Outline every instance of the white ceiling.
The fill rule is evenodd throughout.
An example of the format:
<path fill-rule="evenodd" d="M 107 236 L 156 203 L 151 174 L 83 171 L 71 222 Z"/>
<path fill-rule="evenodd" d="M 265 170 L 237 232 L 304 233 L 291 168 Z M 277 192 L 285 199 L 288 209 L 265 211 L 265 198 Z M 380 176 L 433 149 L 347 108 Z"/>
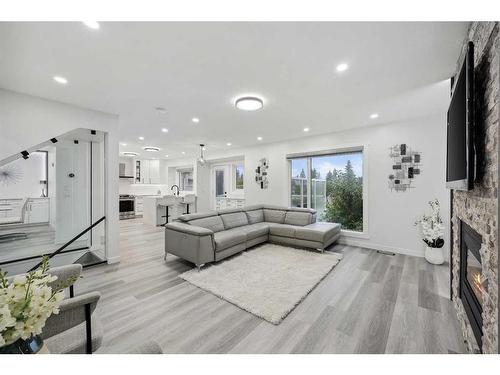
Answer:
<path fill-rule="evenodd" d="M 103 22 L 99 30 L 92 30 L 80 23 L 0 23 L 0 87 L 120 115 L 120 140 L 129 144 L 119 150 L 141 151 L 142 146 L 151 145 L 163 148 L 158 156 L 182 157 L 181 152 L 194 155 L 199 152 L 198 143 L 207 143 L 208 152 L 227 148 L 226 143 L 231 141 L 233 148 L 256 144 L 258 135 L 268 142 L 304 137 L 303 127 L 309 127 L 311 135 L 382 123 L 393 122 L 445 112 L 448 104 L 449 84 L 445 80 L 453 74 L 461 45 L 466 33 L 467 24 L 453 22 L 431 23 L 146 23 Z M 255 112 L 237 111 L 232 104 L 236 95 L 257 93 L 265 99 L 265 109 Z M 336 73 L 335 66 L 346 61 L 351 68 L 342 74 Z M 53 75 L 65 76 L 69 82 L 65 87 L 52 80 Z M 159 116 L 154 107 L 164 107 L 167 113 Z M 373 111 L 381 114 L 375 121 L 368 118 Z M 200 117 L 200 124 L 191 123 L 193 117 Z M 160 132 L 162 127 L 169 128 L 169 133 Z M 144 136 L 146 141 L 139 141 L 138 136 Z"/>

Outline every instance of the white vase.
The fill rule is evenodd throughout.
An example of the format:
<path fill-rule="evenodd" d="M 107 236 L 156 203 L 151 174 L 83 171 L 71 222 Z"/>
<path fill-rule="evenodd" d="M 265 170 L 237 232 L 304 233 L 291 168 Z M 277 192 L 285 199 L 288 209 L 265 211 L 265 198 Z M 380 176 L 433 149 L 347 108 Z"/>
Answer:
<path fill-rule="evenodd" d="M 434 248 L 427 246 L 425 246 L 425 258 L 429 263 L 437 265 L 440 265 L 444 263 L 444 258 L 442 248 Z"/>

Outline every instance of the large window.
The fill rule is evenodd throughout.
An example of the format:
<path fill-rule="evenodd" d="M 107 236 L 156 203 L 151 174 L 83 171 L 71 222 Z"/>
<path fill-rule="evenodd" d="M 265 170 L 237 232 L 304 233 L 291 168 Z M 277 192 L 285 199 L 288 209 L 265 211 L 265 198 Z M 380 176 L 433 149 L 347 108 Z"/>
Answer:
<path fill-rule="evenodd" d="M 193 171 L 192 169 L 189 169 L 185 170 L 178 170 L 179 186 L 179 190 L 182 191 L 193 191 Z"/>
<path fill-rule="evenodd" d="M 363 232 L 363 152 L 359 151 L 346 152 L 290 159 L 291 171 L 291 205 L 295 207 L 310 207 L 318 211 L 318 221 L 341 223 L 342 229 Z"/>

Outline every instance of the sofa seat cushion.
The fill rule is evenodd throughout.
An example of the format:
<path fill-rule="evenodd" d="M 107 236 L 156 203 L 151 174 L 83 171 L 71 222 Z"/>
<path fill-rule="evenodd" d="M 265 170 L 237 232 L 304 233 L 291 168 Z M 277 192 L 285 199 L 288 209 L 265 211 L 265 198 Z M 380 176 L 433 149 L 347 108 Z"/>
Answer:
<path fill-rule="evenodd" d="M 287 211 L 286 214 L 284 224 L 286 224 L 298 226 L 304 226 L 308 225 L 312 223 L 312 213 L 308 212 Z"/>
<path fill-rule="evenodd" d="M 269 225 L 268 223 L 260 222 L 262 223 L 251 224 L 240 228 L 241 230 L 245 232 L 247 237 L 246 239 L 247 241 L 252 240 L 259 237 L 264 236 L 269 234 Z"/>
<path fill-rule="evenodd" d="M 224 227 L 226 230 L 247 225 L 248 225 L 248 221 L 247 216 L 244 212 L 235 212 L 233 213 L 221 214 L 219 215 L 223 221 Z"/>
<path fill-rule="evenodd" d="M 219 232 L 225 230 L 224 225 L 222 220 L 220 216 L 209 216 L 211 217 L 207 217 L 188 221 L 188 224 L 205 228 L 213 231 L 214 232 Z"/>
<path fill-rule="evenodd" d="M 341 228 L 340 224 L 334 223 L 315 223 L 302 227 L 296 227 L 295 236 L 296 238 L 306 240 L 320 242 L 324 243 L 339 233 Z"/>
<path fill-rule="evenodd" d="M 264 214 L 264 219 L 266 222 L 283 224 L 285 220 L 286 210 L 268 209 L 266 208 L 263 210 Z"/>
<path fill-rule="evenodd" d="M 241 228 L 234 228 L 227 230 L 221 231 L 214 234 L 215 248 L 215 252 L 221 251 L 228 248 L 245 242 L 247 237 L 245 231 Z"/>
<path fill-rule="evenodd" d="M 298 227 L 291 225 L 286 224 L 268 223 L 270 229 L 269 230 L 270 235 L 286 237 L 295 237 L 295 232 Z"/>

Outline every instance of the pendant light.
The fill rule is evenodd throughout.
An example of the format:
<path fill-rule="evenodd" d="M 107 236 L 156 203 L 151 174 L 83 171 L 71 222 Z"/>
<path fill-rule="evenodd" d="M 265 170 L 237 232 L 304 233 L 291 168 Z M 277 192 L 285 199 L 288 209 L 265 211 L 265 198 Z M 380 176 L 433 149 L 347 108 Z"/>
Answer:
<path fill-rule="evenodd" d="M 204 144 L 200 144 L 200 157 L 198 159 L 198 163 L 199 161 L 200 165 L 204 165 L 206 162 L 205 158 L 204 157 L 203 150 L 204 152 L 204 146 L 205 146 Z"/>

